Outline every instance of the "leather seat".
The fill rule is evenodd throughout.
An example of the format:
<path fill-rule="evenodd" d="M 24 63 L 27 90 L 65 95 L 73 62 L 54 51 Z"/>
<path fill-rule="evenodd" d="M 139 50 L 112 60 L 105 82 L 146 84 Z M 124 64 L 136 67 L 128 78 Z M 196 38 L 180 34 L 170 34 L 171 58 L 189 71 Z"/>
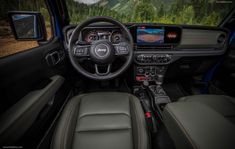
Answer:
<path fill-rule="evenodd" d="M 54 134 L 51 146 L 52 149 L 119 149 L 149 149 L 149 143 L 147 129 L 144 116 L 141 105 L 139 101 L 136 97 L 129 94 L 123 93 L 107 92 L 109 93 L 95 93 L 80 95 L 73 98 L 68 102 L 63 111 Z"/>
<path fill-rule="evenodd" d="M 219 113 L 223 116 L 230 121 L 235 124 L 235 98 L 229 97 L 230 96 L 218 95 L 199 95 L 195 96 L 188 96 L 180 98 L 179 101 L 184 102 L 197 102 L 205 105 L 211 108 Z"/>
<path fill-rule="evenodd" d="M 166 127 L 169 133 L 175 144 L 176 148 L 181 149 L 191 149 L 189 148 L 198 149 L 233 149 L 235 146 L 235 99 L 231 97 L 218 95 L 198 95 L 194 96 L 189 96 L 180 98 L 178 102 L 171 103 L 167 105 L 164 109 L 163 114 L 163 120 Z"/>

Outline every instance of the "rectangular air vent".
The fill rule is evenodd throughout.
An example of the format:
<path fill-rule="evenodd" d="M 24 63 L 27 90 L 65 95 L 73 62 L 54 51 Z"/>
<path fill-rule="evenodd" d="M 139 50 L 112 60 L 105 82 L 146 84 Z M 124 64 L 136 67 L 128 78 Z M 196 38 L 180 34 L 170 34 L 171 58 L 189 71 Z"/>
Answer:
<path fill-rule="evenodd" d="M 160 46 L 136 46 L 137 51 L 138 50 L 142 50 L 140 49 L 144 50 L 142 49 L 149 50 L 170 50 L 174 49 L 174 46 L 172 45 L 162 45 Z"/>

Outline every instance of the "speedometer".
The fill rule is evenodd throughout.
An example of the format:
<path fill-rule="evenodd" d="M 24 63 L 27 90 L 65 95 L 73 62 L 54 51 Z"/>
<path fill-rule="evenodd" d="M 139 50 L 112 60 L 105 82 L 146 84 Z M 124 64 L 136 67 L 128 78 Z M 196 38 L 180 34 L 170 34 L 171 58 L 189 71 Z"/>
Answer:
<path fill-rule="evenodd" d="M 85 35 L 85 41 L 88 43 L 92 43 L 90 42 L 95 41 L 99 39 L 99 37 L 96 31 L 91 31 L 86 34 L 88 35 Z"/>
<path fill-rule="evenodd" d="M 122 34 L 120 32 L 116 31 L 112 33 L 111 38 L 111 42 L 114 43 L 118 43 L 122 41 Z"/>

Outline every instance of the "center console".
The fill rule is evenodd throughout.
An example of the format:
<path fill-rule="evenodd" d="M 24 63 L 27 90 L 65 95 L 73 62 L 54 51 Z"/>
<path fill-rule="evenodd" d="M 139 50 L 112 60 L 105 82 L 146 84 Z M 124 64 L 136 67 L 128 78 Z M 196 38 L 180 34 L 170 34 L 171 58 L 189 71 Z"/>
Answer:
<path fill-rule="evenodd" d="M 142 100 L 149 104 L 146 104 L 152 108 L 153 108 L 154 113 L 158 113 L 157 116 L 161 118 L 161 113 L 164 106 L 171 101 L 169 97 L 166 92 L 162 86 L 164 82 L 165 75 L 167 71 L 172 72 L 172 66 L 168 66 L 179 59 L 184 60 L 181 67 L 181 61 L 179 61 L 179 68 L 186 69 L 192 67 L 191 62 L 186 59 L 189 58 L 193 58 L 205 56 L 215 56 L 224 54 L 225 52 L 227 41 L 227 33 L 224 29 L 210 28 L 194 28 L 185 26 L 167 25 L 145 24 L 135 24 L 128 27 L 133 37 L 134 43 L 134 75 L 133 79 L 135 83 L 134 90 L 134 94 Z"/>
<path fill-rule="evenodd" d="M 182 32 L 180 27 L 160 26 L 146 26 L 140 25 L 142 26 L 135 26 L 130 30 L 132 34 L 135 43 L 134 70 L 134 79 L 137 85 L 133 90 L 140 95 L 141 95 L 140 99 L 150 96 L 149 103 L 151 103 L 155 110 L 159 109 L 163 106 L 171 101 L 164 90 L 162 86 L 164 79 L 165 74 L 167 70 L 169 64 L 174 60 L 171 53 L 168 53 L 169 50 L 173 51 L 176 46 L 180 43 L 181 36 L 181 32 Z M 143 95 L 147 93 L 149 95 Z M 141 94 L 139 93 L 144 92 Z"/>
<path fill-rule="evenodd" d="M 182 31 L 181 27 L 173 26 L 166 26 L 146 25 L 139 25 L 131 27 L 130 26 L 130 31 L 133 37 L 135 45 L 135 53 L 134 58 L 135 66 L 134 71 L 135 69 L 135 79 L 137 82 L 150 81 L 157 81 L 159 85 L 159 79 L 162 83 L 163 81 L 164 75 L 166 71 L 167 67 L 168 63 L 169 64 L 173 61 L 172 54 L 170 54 L 166 51 L 173 50 L 180 43 Z"/>

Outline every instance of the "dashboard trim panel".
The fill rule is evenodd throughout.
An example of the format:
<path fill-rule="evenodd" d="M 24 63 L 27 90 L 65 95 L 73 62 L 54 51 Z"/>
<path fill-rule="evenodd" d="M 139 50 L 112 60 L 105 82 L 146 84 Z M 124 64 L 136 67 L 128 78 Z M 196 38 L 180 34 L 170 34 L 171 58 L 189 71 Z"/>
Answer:
<path fill-rule="evenodd" d="M 134 48 L 134 53 L 135 57 L 141 54 L 163 54 L 171 56 L 171 61 L 164 63 L 141 63 L 135 60 L 135 63 L 142 65 L 166 65 L 175 61 L 183 57 L 189 57 L 210 56 L 214 56 L 223 55 L 226 51 L 228 43 L 229 31 L 225 29 L 221 28 L 213 27 L 195 26 L 181 25 L 172 25 L 152 24 L 125 24 L 130 29 L 139 25 L 145 25 L 149 26 L 152 25 L 156 26 L 173 27 L 177 27 L 181 29 L 181 38 L 179 44 L 168 44 L 158 45 L 150 47 L 143 47 L 135 45 Z M 119 28 L 109 24 L 105 24 L 99 23 L 97 24 L 93 24 L 89 27 L 83 28 L 85 29 L 89 28 L 94 29 L 111 29 L 116 30 Z M 73 30 L 75 26 L 71 25 L 64 28 L 65 40 L 65 48 L 68 41 L 68 36 L 69 30 Z M 224 39 L 220 42 L 218 41 L 220 36 L 223 36 Z"/>

